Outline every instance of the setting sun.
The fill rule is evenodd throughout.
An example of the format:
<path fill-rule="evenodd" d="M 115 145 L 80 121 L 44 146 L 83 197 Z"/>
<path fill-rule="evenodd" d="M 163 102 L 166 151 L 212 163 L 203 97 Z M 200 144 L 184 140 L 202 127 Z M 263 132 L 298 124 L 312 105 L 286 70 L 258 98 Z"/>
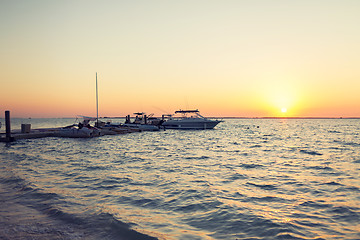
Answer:
<path fill-rule="evenodd" d="M 264 103 L 263 107 L 267 109 L 269 113 L 266 115 L 277 117 L 284 117 L 285 115 L 288 117 L 292 117 L 297 114 L 297 110 L 299 103 L 300 94 L 300 90 L 290 84 L 284 82 L 280 82 L 274 86 L 268 86 L 261 91 L 261 98 L 263 99 Z"/>

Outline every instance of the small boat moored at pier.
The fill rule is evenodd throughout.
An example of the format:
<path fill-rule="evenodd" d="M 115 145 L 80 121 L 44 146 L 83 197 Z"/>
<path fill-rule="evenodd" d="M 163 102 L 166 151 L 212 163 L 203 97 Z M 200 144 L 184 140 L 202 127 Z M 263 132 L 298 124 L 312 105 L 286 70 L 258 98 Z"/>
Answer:
<path fill-rule="evenodd" d="M 150 121 L 146 114 L 142 112 L 141 112 L 134 113 L 135 117 L 134 122 L 131 122 L 130 117 L 130 115 L 127 116 L 124 124 L 121 125 L 124 127 L 135 128 L 140 130 L 141 131 L 158 131 L 162 129 L 161 125 L 162 121 L 160 124 L 154 124 L 155 122 L 153 118 L 150 118 Z M 151 114 L 150 117 L 152 116 Z"/>
<path fill-rule="evenodd" d="M 53 135 L 56 137 L 61 137 L 80 138 L 88 138 L 101 136 L 101 130 L 95 127 L 89 125 L 90 121 L 95 121 L 96 119 L 97 118 L 82 117 L 84 118 L 83 122 L 78 123 L 80 124 L 75 124 L 68 126 L 62 128 L 56 129 Z"/>

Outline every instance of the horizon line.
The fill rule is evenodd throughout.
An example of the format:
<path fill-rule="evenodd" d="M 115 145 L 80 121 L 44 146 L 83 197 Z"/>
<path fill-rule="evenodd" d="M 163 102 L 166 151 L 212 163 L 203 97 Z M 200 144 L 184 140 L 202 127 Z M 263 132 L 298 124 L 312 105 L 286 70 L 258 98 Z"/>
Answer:
<path fill-rule="evenodd" d="M 248 117 L 242 116 L 238 117 L 234 116 L 224 116 L 226 117 L 218 116 L 209 116 L 205 118 L 218 119 L 360 119 L 360 117 L 277 117 L 273 116 L 265 117 L 267 116 L 257 117 Z M 57 119 L 68 118 L 77 118 L 75 117 L 13 117 L 11 118 L 18 119 L 49 119 L 53 118 Z M 122 118 L 126 118 L 126 116 L 112 116 L 114 117 L 108 116 L 99 116 L 99 119 L 103 119 Z M 161 116 L 157 116 L 157 118 L 161 118 Z M 2 117 L 1 117 L 0 119 L 6 119 Z"/>

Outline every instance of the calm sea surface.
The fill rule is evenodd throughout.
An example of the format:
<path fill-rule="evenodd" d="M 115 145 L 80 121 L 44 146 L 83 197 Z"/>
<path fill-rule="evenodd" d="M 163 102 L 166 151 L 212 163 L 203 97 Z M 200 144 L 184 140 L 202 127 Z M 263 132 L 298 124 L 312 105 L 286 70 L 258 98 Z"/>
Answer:
<path fill-rule="evenodd" d="M 169 130 L 158 132 L 146 132 L 86 139 L 48 138 L 18 141 L 11 144 L 0 143 L 0 238 L 7 239 L 211 239 L 360 239 L 360 120 L 342 119 L 321 120 L 235 119 L 220 123 L 214 130 L 194 131 Z M 32 123 L 32 128 L 62 126 L 74 123 L 73 119 L 15 119 L 12 123 L 15 129 L 21 123 Z"/>

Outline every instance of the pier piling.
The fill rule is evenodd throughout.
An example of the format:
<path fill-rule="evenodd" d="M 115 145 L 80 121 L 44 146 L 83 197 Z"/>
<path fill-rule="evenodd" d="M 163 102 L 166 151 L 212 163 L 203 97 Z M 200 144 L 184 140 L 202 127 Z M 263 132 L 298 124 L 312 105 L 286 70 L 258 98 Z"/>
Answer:
<path fill-rule="evenodd" d="M 11 128 L 10 115 L 10 111 L 5 111 L 5 118 L 6 132 L 6 136 L 5 140 L 6 142 L 10 142 L 14 140 L 15 139 L 11 137 Z"/>

